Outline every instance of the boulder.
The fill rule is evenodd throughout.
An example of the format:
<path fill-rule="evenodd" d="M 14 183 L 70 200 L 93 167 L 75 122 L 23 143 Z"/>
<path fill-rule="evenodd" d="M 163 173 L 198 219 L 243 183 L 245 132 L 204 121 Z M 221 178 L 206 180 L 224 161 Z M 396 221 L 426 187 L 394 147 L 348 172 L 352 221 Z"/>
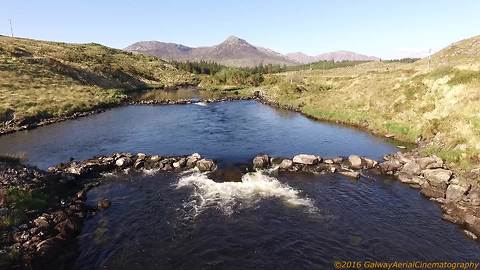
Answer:
<path fill-rule="evenodd" d="M 351 155 L 348 157 L 348 161 L 349 163 L 351 168 L 356 169 L 361 169 L 362 167 L 362 160 L 359 156 L 355 155 Z"/>
<path fill-rule="evenodd" d="M 318 160 L 318 158 L 317 157 L 313 155 L 304 154 L 301 154 L 294 156 L 293 161 L 295 163 L 307 165 L 312 165 L 317 164 Z"/>
<path fill-rule="evenodd" d="M 41 229 L 45 229 L 49 228 L 50 225 L 48 221 L 45 216 L 41 216 L 37 218 L 33 221 L 35 225 L 35 226 Z"/>
<path fill-rule="evenodd" d="M 117 165 L 115 166 L 122 167 L 126 167 L 132 165 L 133 162 L 131 158 L 124 156 L 126 157 L 121 157 L 117 159 L 115 163 Z"/>
<path fill-rule="evenodd" d="M 413 185 L 423 185 L 426 180 L 418 176 L 404 173 L 403 174 L 402 172 L 397 175 L 398 180 L 403 183 Z"/>
<path fill-rule="evenodd" d="M 186 164 L 186 158 L 180 158 L 179 160 L 173 163 L 173 167 L 176 168 L 181 168 L 185 166 Z"/>
<path fill-rule="evenodd" d="M 59 249 L 65 244 L 65 240 L 58 236 L 54 236 L 56 237 L 52 237 L 40 242 L 36 245 L 36 251 L 38 255 L 42 258 L 47 261 L 59 255 L 57 254 L 62 251 Z"/>
<path fill-rule="evenodd" d="M 196 166 L 201 172 L 210 171 L 214 170 L 215 166 L 215 163 L 212 161 L 214 160 L 206 159 L 201 159 L 196 162 Z"/>
<path fill-rule="evenodd" d="M 193 168 L 198 160 L 202 159 L 201 158 L 200 154 L 196 153 L 193 154 L 187 157 L 186 162 L 186 167 L 189 168 Z"/>
<path fill-rule="evenodd" d="M 436 198 L 434 199 L 444 198 L 445 196 L 445 189 L 435 186 L 433 186 L 427 181 L 426 181 L 422 184 L 421 188 L 420 193 L 429 198 Z"/>
<path fill-rule="evenodd" d="M 480 217 L 475 216 L 471 214 L 466 214 L 465 219 L 465 223 L 468 230 L 478 236 L 480 235 Z"/>
<path fill-rule="evenodd" d="M 441 168 L 443 165 L 443 160 L 436 156 L 428 156 L 430 157 L 426 157 L 420 158 L 416 160 L 417 164 L 421 167 L 422 170 L 429 169 Z"/>
<path fill-rule="evenodd" d="M 253 160 L 253 167 L 256 168 L 264 168 L 268 167 L 270 163 L 269 160 L 270 160 L 268 155 L 263 154 L 261 155 L 257 155 Z"/>
<path fill-rule="evenodd" d="M 138 170 L 138 169 L 142 169 L 140 168 L 144 167 L 145 162 L 142 160 L 137 159 L 134 164 L 133 167 Z"/>
<path fill-rule="evenodd" d="M 480 189 L 478 186 L 474 187 L 472 186 L 471 190 L 468 192 L 467 199 L 470 204 L 474 206 L 480 206 Z"/>
<path fill-rule="evenodd" d="M 452 171 L 444 169 L 428 169 L 422 171 L 423 175 L 429 182 L 432 186 L 438 187 L 442 189 L 446 189 L 446 187 L 449 181 L 452 176 Z"/>
<path fill-rule="evenodd" d="M 412 175 L 418 175 L 421 173 L 422 169 L 419 164 L 418 164 L 413 160 L 406 163 L 405 164 L 400 171 L 401 172 L 405 174 Z"/>
<path fill-rule="evenodd" d="M 291 168 L 293 165 L 293 161 L 289 159 L 284 159 L 279 165 L 279 169 L 287 170 Z"/>
<path fill-rule="evenodd" d="M 110 200 L 106 199 L 102 199 L 97 202 L 97 209 L 102 210 L 109 208 L 111 205 L 111 204 Z"/>
<path fill-rule="evenodd" d="M 341 164 L 339 163 L 343 162 L 343 158 L 341 157 L 337 157 L 332 159 L 334 164 Z"/>
<path fill-rule="evenodd" d="M 449 201 L 459 201 L 467 192 L 470 188 L 470 184 L 462 183 L 458 183 L 456 184 L 452 184 L 448 185 L 446 192 L 446 200 Z"/>
<path fill-rule="evenodd" d="M 359 172 L 349 171 L 340 171 L 339 173 L 343 175 L 351 178 L 358 179 L 360 177 L 360 173 Z"/>
<path fill-rule="evenodd" d="M 334 164 L 334 161 L 331 159 L 325 159 L 324 162 L 326 164 Z"/>
<path fill-rule="evenodd" d="M 143 153 L 139 153 L 136 155 L 138 161 L 139 160 L 145 160 L 146 158 L 146 154 Z"/>
<path fill-rule="evenodd" d="M 69 239 L 74 237 L 76 234 L 80 232 L 81 226 L 80 222 L 75 218 L 68 218 L 55 226 L 55 230 L 59 232 L 60 236 L 65 239 Z"/>
<path fill-rule="evenodd" d="M 401 162 L 395 159 L 391 159 L 384 162 L 379 165 L 381 172 L 387 174 L 392 174 L 398 170 L 402 165 Z"/>
<path fill-rule="evenodd" d="M 364 163 L 365 161 L 365 166 L 367 169 L 371 169 L 376 167 L 378 164 L 378 162 L 374 160 L 367 158 L 363 158 Z"/>

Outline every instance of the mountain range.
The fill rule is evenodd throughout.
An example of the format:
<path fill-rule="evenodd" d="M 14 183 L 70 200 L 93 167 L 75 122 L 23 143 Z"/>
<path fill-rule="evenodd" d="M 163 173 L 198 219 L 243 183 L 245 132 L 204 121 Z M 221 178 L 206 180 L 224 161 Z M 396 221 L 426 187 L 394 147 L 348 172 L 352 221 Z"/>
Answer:
<path fill-rule="evenodd" d="M 335 61 L 342 61 L 346 60 L 359 61 L 375 61 L 380 59 L 375 57 L 358 54 L 353 52 L 341 51 L 327 53 L 315 56 L 311 56 L 301 53 L 293 53 L 284 55 L 267 48 L 259 47 L 252 45 L 245 40 L 234 36 L 230 36 L 224 41 L 217 45 L 209 47 L 190 47 L 180 44 L 155 41 L 143 41 L 137 42 L 123 49 L 133 53 L 139 53 L 158 57 L 165 60 L 190 61 L 198 61 L 203 60 L 212 61 L 229 66 L 250 67 L 266 64 L 295 65 L 306 64 L 322 60 Z"/>

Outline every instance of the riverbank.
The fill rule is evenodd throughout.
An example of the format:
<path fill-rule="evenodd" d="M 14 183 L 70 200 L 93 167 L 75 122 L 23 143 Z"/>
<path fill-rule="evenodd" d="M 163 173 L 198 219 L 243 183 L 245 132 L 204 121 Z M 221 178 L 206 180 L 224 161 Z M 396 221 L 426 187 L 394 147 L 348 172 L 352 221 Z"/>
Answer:
<path fill-rule="evenodd" d="M 163 157 L 156 155 L 151 156 L 143 154 L 117 153 L 107 156 L 102 156 L 82 161 L 73 161 L 52 167 L 45 171 L 32 167 L 24 165 L 12 159 L 6 159 L 0 163 L 1 186 L 0 190 L 1 226 L 1 240 L 0 267 L 24 267 L 28 269 L 45 269 L 53 263 L 68 262 L 72 241 L 81 230 L 84 219 L 111 206 L 107 198 L 98 201 L 96 206 L 87 205 L 85 201 L 88 190 L 108 180 L 104 175 L 121 175 L 137 173 L 170 172 L 178 172 L 194 168 L 201 172 L 214 171 L 217 165 L 212 160 L 204 159 L 197 153 L 187 156 Z"/>
<path fill-rule="evenodd" d="M 177 69 L 170 64 L 157 58 L 129 53 L 97 44 L 73 44 L 0 36 L 0 131 L 6 132 L 40 124 L 59 121 L 63 118 L 69 119 L 121 104 L 128 96 L 145 89 L 166 89 L 186 85 L 198 85 L 198 78 L 194 75 Z"/>

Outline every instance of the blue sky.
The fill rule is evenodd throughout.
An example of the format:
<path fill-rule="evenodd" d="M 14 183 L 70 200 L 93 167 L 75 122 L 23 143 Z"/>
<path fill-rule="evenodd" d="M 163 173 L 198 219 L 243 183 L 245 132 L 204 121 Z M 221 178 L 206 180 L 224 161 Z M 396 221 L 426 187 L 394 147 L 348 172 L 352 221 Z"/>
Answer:
<path fill-rule="evenodd" d="M 270 48 L 283 53 L 301 51 L 311 55 L 336 50 L 348 50 L 384 58 L 395 58 L 442 48 L 455 41 L 480 34 L 480 1 L 476 0 L 415 0 L 380 1 L 366 0 L 335 1 L 305 0 L 290 1 L 284 0 L 261 0 L 223 1 L 218 0 L 152 1 L 123 1 L 119 0 L 87 1 L 48 1 L 3 0 L 0 9 L 0 34 L 10 35 L 9 18 L 13 21 L 14 35 L 38 39 L 72 42 L 94 42 L 117 48 L 123 48 L 134 42 L 142 40 L 155 40 L 180 43 L 190 46 L 210 46 L 220 42 L 230 35 L 235 35 L 245 39 L 252 44 Z"/>

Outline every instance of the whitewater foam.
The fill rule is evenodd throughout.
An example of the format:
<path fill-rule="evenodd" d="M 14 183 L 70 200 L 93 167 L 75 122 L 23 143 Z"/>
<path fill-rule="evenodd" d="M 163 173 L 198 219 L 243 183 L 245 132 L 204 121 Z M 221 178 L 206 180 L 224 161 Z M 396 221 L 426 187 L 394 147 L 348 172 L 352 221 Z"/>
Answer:
<path fill-rule="evenodd" d="M 264 173 L 259 171 L 250 173 L 243 175 L 240 182 L 215 182 L 206 175 L 198 172 L 182 176 L 176 184 L 176 188 L 189 187 L 193 188 L 192 200 L 185 203 L 185 206 L 193 209 L 195 216 L 204 210 L 211 207 L 217 208 L 225 214 L 229 215 L 233 213 L 235 209 L 249 207 L 253 207 L 263 199 L 270 198 L 274 198 L 279 200 L 289 207 L 304 207 L 309 211 L 315 211 L 316 209 L 312 200 L 301 196 L 301 192 L 295 189 L 273 177 L 269 176 Z"/>
<path fill-rule="evenodd" d="M 207 106 L 207 103 L 205 102 L 196 102 L 193 104 L 197 105 L 202 106 Z"/>

